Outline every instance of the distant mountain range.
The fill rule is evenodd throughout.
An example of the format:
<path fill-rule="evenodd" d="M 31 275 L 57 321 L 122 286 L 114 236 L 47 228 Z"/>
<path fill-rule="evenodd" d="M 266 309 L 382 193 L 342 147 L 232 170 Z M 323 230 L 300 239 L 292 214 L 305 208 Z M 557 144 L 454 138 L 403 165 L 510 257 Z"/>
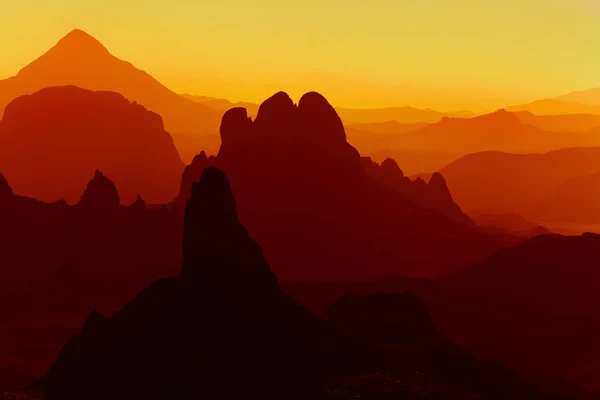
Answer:
<path fill-rule="evenodd" d="M 587 114 L 600 115 L 600 106 L 579 103 L 575 103 L 552 99 L 542 99 L 530 103 L 518 105 L 510 106 L 506 108 L 509 111 L 528 111 L 534 114 L 541 115 L 554 115 L 577 114 Z"/>
<path fill-rule="evenodd" d="M 32 387 L 42 390 L 47 399 L 74 400 L 84 398 L 106 400 L 128 396 L 145 399 L 194 398 L 201 387 L 202 394 L 212 399 L 331 399 L 348 400 L 356 398 L 379 399 L 391 398 L 414 399 L 434 398 L 442 400 L 483 398 L 490 399 L 543 400 L 546 396 L 529 382 L 496 362 L 481 361 L 454 345 L 438 332 L 425 306 L 411 293 L 346 296 L 331 306 L 328 321 L 322 320 L 307 310 L 281 288 L 261 249 L 238 219 L 236 203 L 225 174 L 217 168 L 207 167 L 194 185 L 185 210 L 183 234 L 183 262 L 179 276 L 157 280 L 109 318 L 96 311 L 89 314 L 80 333 L 74 336 L 64 345 L 56 362 Z"/>
<path fill-rule="evenodd" d="M 600 87 L 580 91 L 576 91 L 563 95 L 552 98 L 538 100 L 525 104 L 510 106 L 506 110 L 515 111 L 519 111 L 523 110 L 531 112 L 535 114 L 544 115 L 584 114 L 589 114 L 600 115 Z"/>
<path fill-rule="evenodd" d="M 350 125 L 346 126 L 348 140 L 360 150 L 362 154 L 367 155 L 378 161 L 388 158 L 394 158 L 408 175 L 435 171 L 466 154 L 484 151 L 502 151 L 514 153 L 527 153 L 544 152 L 568 147 L 585 146 L 595 146 L 600 144 L 600 133 L 592 129 L 600 125 L 600 115 L 563 115 L 539 116 L 526 111 L 510 112 L 499 110 L 493 113 L 469 118 L 456 118 L 444 117 L 437 123 L 402 124 L 394 121 Z"/>
<path fill-rule="evenodd" d="M 173 136 L 175 144 L 185 163 L 201 150 L 216 154 L 220 145 L 218 130 L 221 116 L 228 109 L 239 106 L 246 108 L 250 117 L 257 116 L 259 104 L 247 102 L 232 103 L 228 100 L 205 96 L 176 94 L 145 72 L 114 56 L 97 40 L 79 29 L 68 34 L 46 53 L 22 69 L 16 76 L 0 81 L 0 111 L 15 98 L 51 86 L 75 85 L 86 89 L 118 92 L 161 116 L 167 131 Z M 348 130 L 348 137 L 364 155 L 375 156 L 376 152 L 423 149 L 430 153 L 438 153 L 463 155 L 475 151 L 493 150 L 510 151 L 545 151 L 562 147 L 589 145 L 586 139 L 576 135 L 568 139 L 540 132 L 536 133 L 530 128 L 498 125 L 498 132 L 509 130 L 518 144 L 508 146 L 513 139 L 489 138 L 490 132 L 485 132 L 485 136 L 467 132 L 471 125 L 478 125 L 476 114 L 468 111 L 444 112 L 412 107 L 389 107 L 376 109 L 335 108 Z M 509 111 L 527 110 L 535 114 L 586 114 L 546 118 L 519 113 L 517 118 L 526 125 L 531 125 L 546 132 L 583 133 L 595 126 L 599 126 L 600 104 L 597 93 L 600 89 L 573 93 L 553 99 L 541 100 L 528 105 L 507 107 Z M 414 136 L 408 135 L 397 141 L 377 136 L 382 135 L 398 135 L 415 131 Z M 464 126 L 458 126 L 458 119 L 475 119 Z M 405 165 L 407 173 L 426 172 L 413 170 L 412 165 Z M 440 162 L 428 161 L 422 165 L 441 166 Z M 463 140 L 473 141 L 467 149 L 464 145 Z M 543 141 L 536 138 L 538 134 L 546 135 Z M 431 132 L 441 130 L 440 135 Z M 448 157 L 441 157 L 448 163 Z M 423 152 L 417 151 L 419 158 Z M 455 133 L 457 138 L 450 139 Z"/>
<path fill-rule="evenodd" d="M 536 127 L 547 131 L 556 132 L 586 133 L 593 129 L 593 128 L 600 127 L 600 115 L 588 114 L 573 114 L 551 115 L 537 115 L 527 111 L 515 111 L 514 113 L 521 122 L 525 124 L 532 125 Z"/>
<path fill-rule="evenodd" d="M 600 88 L 592 88 L 587 90 L 575 91 L 568 94 L 557 97 L 554 99 L 561 101 L 577 103 L 587 104 L 595 106 L 600 106 Z"/>
<path fill-rule="evenodd" d="M 158 113 L 163 118 L 166 130 L 172 133 L 182 133 L 200 135 L 217 134 L 221 113 L 209 107 L 187 99 L 171 91 L 147 73 L 122 60 L 115 57 L 98 41 L 83 31 L 74 30 L 61 39 L 57 44 L 39 58 L 23 68 L 16 76 L 0 81 L 0 114 L 11 100 L 19 96 L 33 93 L 45 87 L 72 85 L 87 89 L 117 92 L 125 96 L 128 100 L 138 102 L 151 111 Z"/>
<path fill-rule="evenodd" d="M 42 375 L 58 355 L 59 346 L 82 324 L 80 318 L 95 309 L 111 312 L 159 277 L 170 276 L 179 270 L 181 255 L 181 222 L 179 216 L 163 207 L 153 207 L 140 198 L 128 205 L 120 205 L 120 195 L 115 184 L 100 171 L 90 171 L 74 206 L 62 200 L 57 202 L 44 202 L 14 193 L 9 182 L 0 172 L 0 327 L 0 392 L 8 387 L 8 374 L 4 376 L 3 363 L 10 360 L 29 376 Z M 29 384 L 15 375 L 13 384 Z M 60 183 L 60 178 L 44 183 L 48 185 Z"/>
<path fill-rule="evenodd" d="M 554 150 L 567 147 L 598 145 L 600 140 L 596 135 L 584 133 L 569 133 L 545 131 L 534 126 L 525 124 L 515 115 L 502 109 L 493 113 L 471 118 L 443 118 L 440 122 L 400 135 L 391 142 L 397 148 L 409 148 L 426 149 L 432 151 L 459 152 L 465 154 L 492 150 L 518 153 L 539 152 Z"/>
<path fill-rule="evenodd" d="M 544 217 L 544 209 L 550 213 L 549 205 L 541 206 L 558 190 L 563 193 L 569 187 L 560 203 L 554 203 L 554 207 L 560 207 L 562 211 L 556 209 L 545 217 L 557 216 L 567 213 L 578 213 L 582 215 L 589 206 L 583 207 L 589 197 L 592 204 L 597 189 L 593 182 L 593 175 L 600 171 L 600 147 L 562 149 L 542 154 L 513 154 L 498 152 L 483 152 L 468 155 L 439 170 L 446 179 L 449 188 L 454 198 L 469 215 L 518 213 L 528 216 L 534 215 L 538 220 Z M 566 184 L 571 178 L 575 180 L 560 190 L 561 185 Z M 589 179 L 579 178 L 584 176 L 590 176 Z M 598 214 L 597 210 L 590 217 Z M 566 198 L 571 199 L 565 203 Z"/>
<path fill-rule="evenodd" d="M 125 204 L 133 203 L 139 193 L 151 203 L 167 203 L 177 195 L 180 177 L 184 167 L 170 135 L 165 130 L 160 116 L 147 110 L 139 104 L 132 103 L 118 93 L 102 91 L 92 91 L 73 86 L 45 88 L 33 94 L 18 97 L 7 106 L 0 124 L 0 172 L 4 174 L 17 193 L 46 201 L 66 200 L 70 203 L 77 202 L 86 182 L 96 169 L 102 169 L 113 178 Z"/>
<path fill-rule="evenodd" d="M 246 108 L 247 112 L 250 117 L 255 118 L 258 112 L 259 104 L 248 102 L 238 102 L 234 103 L 226 99 L 217 98 L 206 96 L 195 95 L 185 94 L 181 94 L 182 97 L 186 98 L 198 103 L 206 105 L 222 113 L 223 113 L 232 108 L 237 107 L 241 107 Z"/>

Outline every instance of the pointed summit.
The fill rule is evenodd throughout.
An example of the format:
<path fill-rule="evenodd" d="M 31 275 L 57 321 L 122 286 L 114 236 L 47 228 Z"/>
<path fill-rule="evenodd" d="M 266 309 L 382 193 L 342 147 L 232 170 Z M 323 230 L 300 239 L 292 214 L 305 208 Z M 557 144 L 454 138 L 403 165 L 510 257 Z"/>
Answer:
<path fill-rule="evenodd" d="M 130 101 L 139 103 L 149 110 L 161 115 L 164 121 L 166 130 L 172 133 L 208 133 L 217 134 L 219 125 L 220 113 L 206 106 L 180 96 L 167 88 L 143 70 L 138 69 L 130 63 L 113 56 L 106 47 L 95 38 L 82 30 L 77 29 L 70 32 L 45 53 L 26 66 L 15 76 L 0 81 L 0 115 L 8 104 L 14 99 L 20 96 L 34 93 L 44 88 L 59 86 L 73 86 L 96 91 L 110 91 L 120 93 Z"/>
<path fill-rule="evenodd" d="M 508 125 L 521 125 L 521 122 L 515 113 L 510 112 L 505 109 L 500 109 L 491 113 L 475 117 L 475 120 L 486 121 L 492 123 Z"/>
<path fill-rule="evenodd" d="M 138 194 L 134 203 L 130 204 L 127 209 L 139 211 L 144 211 L 148 208 L 146 203 L 141 196 L 141 195 Z"/>
<path fill-rule="evenodd" d="M 101 210 L 119 209 L 120 205 L 120 200 L 118 192 L 114 183 L 97 169 L 94 174 L 94 178 L 89 182 L 85 191 L 81 197 L 79 204 L 79 206 Z"/>
<path fill-rule="evenodd" d="M 215 167 L 208 167 L 203 170 L 199 182 L 193 184 L 191 199 L 187 201 L 184 225 L 183 254 L 184 258 L 183 273 L 187 276 L 202 276 L 205 280 L 208 275 L 216 280 L 222 279 L 231 281 L 236 276 L 240 278 L 238 282 L 253 283 L 258 286 L 274 288 L 278 286 L 277 279 L 268 266 L 257 243 L 249 237 L 247 230 L 238 220 L 236 202 L 231 191 L 229 182 L 224 172 Z"/>
<path fill-rule="evenodd" d="M 217 400 L 236 399 L 274 399 L 307 398 L 329 368 L 339 345 L 324 323 L 297 303 L 278 286 L 276 279 L 262 255 L 261 249 L 237 220 L 236 205 L 225 174 L 217 168 L 207 167 L 194 187 L 186 211 L 184 233 L 184 264 L 181 276 L 159 280 L 145 289 L 132 301 L 108 319 L 95 311 L 88 317 L 81 333 L 73 337 L 63 348 L 56 363 L 35 386 L 43 390 L 46 399 L 72 400 L 86 398 L 101 400 L 121 398 L 151 399 L 176 398 L 197 398 L 201 387 L 203 397 Z"/>
<path fill-rule="evenodd" d="M 96 68 L 104 68 L 111 67 L 116 62 L 120 61 L 110 54 L 110 53 L 96 38 L 81 30 L 75 29 L 62 38 L 49 50 L 35 61 L 21 69 L 17 76 L 26 79 L 39 79 L 43 77 L 41 74 L 45 74 L 44 79 L 60 77 L 66 81 L 60 84 L 69 84 L 68 80 L 69 74 L 74 75 L 85 73 L 96 65 Z M 52 71 L 52 68 L 58 63 L 62 63 L 66 71 Z M 79 73 L 76 69 L 82 69 Z"/>
<path fill-rule="evenodd" d="M 94 51 L 100 54 L 110 54 L 104 45 L 95 38 L 84 31 L 79 29 L 75 29 L 58 41 L 54 49 L 67 50 L 65 49 L 74 50 L 83 50 L 88 52 Z"/>

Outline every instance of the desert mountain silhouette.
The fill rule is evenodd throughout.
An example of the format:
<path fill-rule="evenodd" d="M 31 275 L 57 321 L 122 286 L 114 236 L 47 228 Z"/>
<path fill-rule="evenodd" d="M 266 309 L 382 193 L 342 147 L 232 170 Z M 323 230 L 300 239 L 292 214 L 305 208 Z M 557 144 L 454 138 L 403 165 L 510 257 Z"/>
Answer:
<path fill-rule="evenodd" d="M 597 390 L 600 384 L 597 367 L 599 359 L 600 315 L 596 306 L 600 300 L 595 282 L 599 279 L 600 235 L 587 233 L 580 236 L 541 235 L 509 248 L 500 251 L 484 261 L 441 278 L 432 280 L 415 280 L 391 277 L 361 282 L 333 282 L 289 283 L 284 285 L 285 289 L 310 309 L 322 315 L 326 314 L 328 306 L 348 294 L 396 293 L 406 290 L 418 296 L 428 308 L 438 330 L 452 342 L 479 358 L 496 360 L 525 376 L 537 375 L 558 376 L 591 390 Z M 354 326 L 357 335 L 372 335 L 368 328 L 369 324 L 382 325 L 377 306 L 370 313 L 357 309 L 348 319 L 369 318 L 371 322 Z M 392 331 L 395 325 L 390 321 L 388 325 Z"/>
<path fill-rule="evenodd" d="M 423 127 L 430 124 L 426 122 L 405 123 L 401 123 L 395 120 L 371 123 L 347 124 L 346 127 L 347 135 L 349 130 L 355 130 L 359 132 L 365 132 L 378 135 L 396 135 L 412 131 Z"/>
<path fill-rule="evenodd" d="M 540 203 L 539 207 L 535 211 L 535 216 L 555 222 L 573 223 L 575 224 L 592 225 L 600 223 L 600 170 L 593 174 L 581 176 L 573 176 L 556 188 L 556 190 Z"/>
<path fill-rule="evenodd" d="M 191 397 L 201 388 L 203 394 L 216 399 L 247 398 L 277 399 L 286 398 L 320 399 L 333 398 L 356 398 L 356 392 L 373 395 L 390 391 L 401 398 L 421 399 L 434 392 L 439 399 L 479 397 L 487 398 L 542 399 L 541 395 L 520 377 L 496 363 L 482 362 L 456 348 L 437 332 L 426 309 L 418 299 L 407 293 L 388 296 L 347 297 L 331 308 L 331 327 L 301 306 L 280 288 L 260 249 L 237 218 L 236 203 L 224 172 L 208 166 L 192 189 L 192 194 L 186 205 L 183 239 L 183 268 L 177 277 L 158 280 L 108 319 L 95 310 L 88 316 L 81 331 L 64 346 L 56 363 L 34 386 L 43 389 L 46 400 L 137 398 L 154 399 Z M 358 371 L 365 379 L 345 395 L 349 381 Z M 385 352 L 372 348 L 374 344 L 405 346 L 400 351 L 392 349 Z M 385 375 L 398 377 L 382 385 Z M 365 327 L 359 332 L 352 328 L 357 322 Z M 365 317 L 377 322 L 366 327 Z M 419 380 L 420 375 L 427 376 L 427 385 Z"/>
<path fill-rule="evenodd" d="M 477 114 L 467 111 L 447 112 L 440 112 L 429 109 L 422 109 L 406 106 L 404 107 L 394 107 L 371 109 L 336 108 L 337 112 L 345 124 L 380 123 L 391 121 L 396 121 L 403 124 L 428 123 L 433 123 L 438 122 L 445 117 L 459 117 L 466 118 L 473 117 Z"/>
<path fill-rule="evenodd" d="M 111 92 L 91 91 L 73 86 L 45 88 L 35 93 L 17 98 L 7 106 L 3 118 L 0 122 L 0 169 L 11 183 L 14 192 L 47 201 L 64 199 L 70 203 L 77 202 L 90 176 L 97 169 L 104 171 L 114 180 L 124 204 L 132 203 L 139 193 L 151 203 L 166 203 L 176 196 L 180 177 L 184 167 L 170 136 L 164 129 L 161 117 L 138 104 L 132 103 L 119 94 Z"/>
<path fill-rule="evenodd" d="M 432 194 L 421 205 L 405 196 L 401 191 L 378 181 L 365 170 L 360 155 L 347 141 L 342 123 L 335 110 L 322 95 L 314 92 L 305 94 L 296 106 L 286 93 L 280 92 L 263 102 L 254 121 L 248 117 L 245 108 L 234 108 L 224 114 L 221 126 L 222 145 L 216 157 L 208 158 L 202 153 L 184 171 L 180 195 L 176 202 L 181 210 L 190 193 L 190 185 L 199 178 L 202 169 L 209 165 L 215 165 L 227 173 L 238 201 L 240 217 L 255 239 L 261 242 L 268 260 L 281 279 L 333 278 L 387 274 L 436 275 L 473 261 L 496 248 L 496 243 L 476 230 L 452 200 L 442 180 L 422 191 Z M 440 209 L 449 212 L 464 223 L 457 222 L 443 213 Z M 437 248 L 439 252 L 434 254 L 424 248 Z M 405 182 L 410 188 L 421 183 Z M 448 237 L 454 238 L 451 246 Z"/>
<path fill-rule="evenodd" d="M 248 102 L 232 102 L 226 99 L 218 98 L 207 96 L 196 95 L 186 94 L 181 94 L 182 97 L 192 100 L 201 104 L 204 104 L 210 107 L 223 113 L 232 108 L 241 107 L 246 108 L 249 115 L 254 118 L 258 114 L 259 104 Z"/>
<path fill-rule="evenodd" d="M 413 181 L 404 175 L 395 160 L 391 159 L 384 160 L 380 165 L 374 162 L 369 157 L 362 157 L 361 161 L 364 169 L 379 182 L 395 190 L 422 207 L 426 209 L 434 209 L 440 211 L 444 214 L 457 222 L 470 226 L 474 226 L 473 222 L 467 215 L 463 213 L 458 205 L 454 202 L 445 182 L 443 176 L 438 173 L 433 174 L 427 183 L 419 177 Z"/>
<path fill-rule="evenodd" d="M 4 176 L 0 173 L 0 275 L 0 367 L 5 360 L 10 360 L 29 376 L 42 375 L 57 356 L 60 346 L 81 327 L 82 318 L 93 309 L 111 312 L 132 298 L 142 289 L 160 277 L 176 275 L 181 266 L 181 236 L 182 224 L 180 216 L 161 207 L 143 207 L 141 199 L 130 205 L 120 206 L 114 183 L 100 171 L 91 172 L 87 178 L 89 183 L 79 202 L 71 207 L 64 201 L 48 203 L 15 194 Z M 0 378 L 0 391 L 10 388 L 2 385 L 10 383 Z M 20 380 L 11 382 L 19 386 L 28 383 Z"/>
<path fill-rule="evenodd" d="M 388 141 L 388 148 L 417 148 L 437 151 L 471 153 L 485 151 L 500 151 L 518 153 L 541 152 L 555 150 L 566 147 L 583 146 L 590 146 L 598 143 L 598 138 L 585 133 L 570 133 L 545 131 L 531 125 L 523 124 L 516 115 L 503 109 L 492 113 L 470 118 L 443 118 L 440 122 L 406 133 Z"/>
<path fill-rule="evenodd" d="M 600 168 L 600 147 L 585 147 L 583 148 L 568 148 L 541 154 L 514 154 L 498 152 L 486 152 L 470 154 L 439 170 L 446 180 L 453 197 L 465 212 L 474 216 L 481 214 L 506 214 L 517 213 L 527 217 L 562 184 L 572 177 L 595 174 Z"/>
<path fill-rule="evenodd" d="M 172 133 L 189 133 L 198 135 L 217 134 L 220 113 L 206 106 L 184 98 L 168 89 L 150 75 L 127 62 L 114 57 L 98 40 L 81 30 L 73 30 L 64 37 L 53 47 L 40 57 L 22 69 L 16 76 L 0 81 L 0 110 L 4 110 L 7 104 L 15 98 L 26 94 L 30 94 L 46 87 L 73 85 L 92 90 L 110 91 L 120 93 L 129 100 L 138 102 L 151 111 L 158 113 L 163 118 L 166 129 Z"/>
<path fill-rule="evenodd" d="M 183 240 L 183 267 L 179 276 L 160 280 L 141 292 L 132 302 L 108 319 L 95 311 L 87 318 L 81 334 L 74 337 L 63 349 L 57 362 L 39 383 L 45 389 L 47 399 L 72 399 L 84 397 L 97 399 L 120 398 L 127 395 L 137 398 L 185 398 L 202 387 L 202 392 L 212 398 L 287 398 L 308 393 L 316 383 L 315 378 L 328 368 L 326 355 L 334 353 L 337 347 L 323 322 L 311 314 L 280 289 L 276 278 L 263 258 L 261 250 L 238 220 L 235 201 L 224 173 L 216 168 L 207 167 L 193 187 L 191 197 L 186 206 Z"/>
<path fill-rule="evenodd" d="M 579 91 L 574 91 L 565 95 L 559 96 L 554 99 L 556 100 L 575 103 L 585 104 L 595 106 L 600 106 L 600 88 L 597 87 Z"/>
<path fill-rule="evenodd" d="M 522 123 L 532 125 L 547 131 L 560 132 L 587 133 L 592 129 L 600 126 L 600 115 L 586 114 L 543 115 L 536 115 L 528 111 L 516 111 L 514 113 Z"/>
<path fill-rule="evenodd" d="M 530 103 L 511 106 L 507 107 L 507 110 L 516 112 L 521 111 L 527 111 L 537 115 L 555 115 L 578 114 L 583 114 L 600 115 L 600 105 L 586 104 L 575 101 L 563 100 L 567 97 L 552 99 L 543 99 L 534 101 Z"/>

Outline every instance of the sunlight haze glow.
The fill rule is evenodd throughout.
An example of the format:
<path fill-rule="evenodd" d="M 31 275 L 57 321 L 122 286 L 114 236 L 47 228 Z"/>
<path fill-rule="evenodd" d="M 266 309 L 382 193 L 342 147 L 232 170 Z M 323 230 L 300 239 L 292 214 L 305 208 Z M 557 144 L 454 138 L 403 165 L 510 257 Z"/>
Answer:
<path fill-rule="evenodd" d="M 97 38 L 115 55 L 148 72 L 175 91 L 224 97 L 234 100 L 261 101 L 275 90 L 287 90 L 295 99 L 308 90 L 318 90 L 339 106 L 374 107 L 389 105 L 411 105 L 444 109 L 485 109 L 600 86 L 600 56 L 596 48 L 600 40 L 600 2 L 588 0 L 509 0 L 505 1 L 443 0 L 402 1 L 394 0 L 306 0 L 302 1 L 246 0 L 87 0 L 0 0 L 0 39 L 3 55 L 0 65 L 0 78 L 9 77 L 47 50 L 72 29 L 79 28 Z"/>

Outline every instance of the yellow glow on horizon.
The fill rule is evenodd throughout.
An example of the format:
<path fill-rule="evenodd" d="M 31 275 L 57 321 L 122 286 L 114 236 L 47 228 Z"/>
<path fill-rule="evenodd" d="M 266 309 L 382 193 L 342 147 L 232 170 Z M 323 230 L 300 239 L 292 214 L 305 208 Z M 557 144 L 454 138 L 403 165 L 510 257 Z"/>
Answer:
<path fill-rule="evenodd" d="M 299 1 L 251 0 L 87 0 L 0 0 L 0 46 L 2 50 L 0 77 L 9 77 L 48 49 L 73 28 L 83 29 L 98 39 L 115 55 L 150 73 L 175 91 L 226 97 L 235 100 L 261 101 L 276 89 L 286 90 L 295 97 L 308 90 L 320 90 L 336 105 L 362 107 L 392 105 L 411 105 L 441 109 L 489 107 L 562 94 L 570 91 L 600 86 L 600 56 L 595 48 L 600 41 L 600 2 L 589 0 L 509 0 L 505 1 L 445 0 L 400 1 L 396 0 L 307 0 Z"/>

